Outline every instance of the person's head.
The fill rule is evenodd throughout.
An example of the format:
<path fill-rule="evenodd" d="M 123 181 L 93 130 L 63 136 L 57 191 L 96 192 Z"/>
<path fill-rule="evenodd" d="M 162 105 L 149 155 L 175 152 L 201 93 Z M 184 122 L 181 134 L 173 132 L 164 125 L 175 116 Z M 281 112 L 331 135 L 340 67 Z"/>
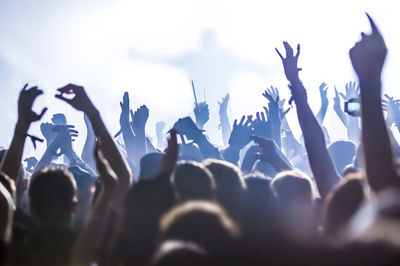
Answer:
<path fill-rule="evenodd" d="M 133 185 L 129 190 L 125 198 L 124 207 L 124 230 L 129 234 L 136 234 L 138 230 L 147 231 L 155 231 L 158 227 L 158 221 L 164 213 L 172 207 L 174 203 L 174 194 L 169 180 L 169 176 L 165 175 L 158 175 L 156 178 L 147 180 L 141 180 Z"/>
<path fill-rule="evenodd" d="M 28 193 L 29 194 L 30 210 L 33 216 L 41 223 L 45 225 L 56 225 L 69 226 L 71 221 L 72 215 L 76 209 L 77 199 L 77 186 L 72 174 L 68 171 L 64 169 L 47 168 L 43 168 L 32 175 Z"/>
<path fill-rule="evenodd" d="M 360 173 L 358 174 L 350 174 L 344 177 L 334 188 L 328 195 L 324 203 L 323 222 L 325 235 L 331 236 L 340 237 L 341 229 L 345 229 L 352 216 L 355 214 L 365 200 L 364 185 L 364 181 Z"/>
<path fill-rule="evenodd" d="M 274 195 L 270 186 L 272 179 L 260 173 L 253 173 L 245 176 L 245 181 L 247 189 L 246 194 L 246 203 L 245 205 L 247 210 L 250 209 L 256 210 L 259 212 L 254 215 L 263 215 L 269 211 L 274 207 L 275 203 Z"/>
<path fill-rule="evenodd" d="M 310 180 L 304 174 L 299 171 L 285 171 L 281 172 L 275 176 L 271 183 L 271 186 L 274 192 L 279 204 L 285 204 L 293 202 L 301 202 L 311 206 L 314 196 L 312 186 Z"/>
<path fill-rule="evenodd" d="M 259 173 L 253 173 L 245 176 L 245 182 L 247 187 L 244 211 L 244 216 L 243 229 L 246 236 L 252 238 L 265 237 L 265 234 L 274 230 L 276 221 L 275 212 L 275 199 L 270 185 L 271 179 Z"/>
<path fill-rule="evenodd" d="M 149 261 L 156 247 L 156 241 L 159 234 L 159 229 L 158 224 L 163 214 L 173 207 L 174 203 L 174 195 L 169 175 L 159 175 L 155 178 L 146 180 L 141 180 L 133 185 L 129 190 L 125 198 L 123 209 L 123 214 L 120 232 L 118 238 L 119 244 L 114 247 L 113 252 L 118 258 L 123 260 L 126 265 L 141 265 L 146 262 Z"/>
<path fill-rule="evenodd" d="M 353 142 L 349 141 L 335 141 L 329 145 L 328 150 L 338 172 L 342 173 L 346 166 L 352 163 L 355 153 L 356 149 L 356 145 Z"/>
<path fill-rule="evenodd" d="M 163 157 L 163 153 L 148 153 L 141 158 L 140 163 L 140 169 L 139 180 L 154 178 L 158 175 L 158 171 Z"/>
<path fill-rule="evenodd" d="M 184 161 L 179 163 L 176 167 L 174 174 L 173 181 L 175 189 L 181 201 L 190 200 L 213 200 L 215 196 L 215 187 L 214 178 L 211 172 L 203 165 L 199 163 L 192 161 Z"/>
<path fill-rule="evenodd" d="M 198 244 L 210 252 L 216 252 L 221 251 L 225 248 L 233 244 L 239 235 L 239 230 L 237 226 L 219 205 L 206 201 L 189 201 L 178 206 L 166 213 L 162 219 L 160 224 L 161 232 L 161 236 L 163 240 L 174 239 L 185 241 L 191 241 Z"/>
<path fill-rule="evenodd" d="M 245 195 L 245 189 L 246 187 L 242 175 L 241 170 L 236 166 L 231 163 L 225 161 L 213 159 L 206 159 L 203 163 L 210 171 L 213 174 L 216 185 L 217 198 L 220 204 L 227 210 L 229 214 L 236 218 L 241 214 L 243 206 Z"/>
<path fill-rule="evenodd" d="M 277 174 L 271 183 L 271 187 L 275 196 L 279 218 L 280 225 L 284 232 L 290 237 L 298 239 L 304 239 L 311 236 L 309 235 L 313 233 L 315 229 L 314 204 L 314 192 L 312 184 L 308 177 L 303 173 L 297 170 L 285 171 Z"/>
<path fill-rule="evenodd" d="M 187 265 L 196 266 L 201 266 L 208 265 L 208 261 L 207 252 L 201 247 L 195 243 L 176 240 L 168 240 L 161 244 L 153 257 L 151 265 L 156 266 L 189 266 Z"/>

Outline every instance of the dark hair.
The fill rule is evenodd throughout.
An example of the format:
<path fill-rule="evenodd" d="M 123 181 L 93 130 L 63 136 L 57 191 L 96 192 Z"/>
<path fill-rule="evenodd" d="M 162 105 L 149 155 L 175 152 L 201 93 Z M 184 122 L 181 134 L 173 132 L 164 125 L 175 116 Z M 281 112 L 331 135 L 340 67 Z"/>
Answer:
<path fill-rule="evenodd" d="M 181 200 L 209 200 L 214 199 L 215 193 L 215 185 L 214 178 L 212 174 L 203 164 L 192 161 L 183 161 L 177 165 L 175 171 L 173 180 L 176 191 Z"/>
<path fill-rule="evenodd" d="M 340 232 L 340 229 L 343 229 L 362 204 L 365 199 L 363 180 L 360 174 L 349 174 L 337 184 L 334 188 L 328 195 L 324 204 L 323 220 L 325 233 L 330 236 L 334 236 Z"/>
<path fill-rule="evenodd" d="M 231 163 L 225 161 L 213 159 L 206 159 L 203 163 L 211 172 L 213 174 L 216 185 L 217 198 L 219 202 L 228 212 L 232 216 L 236 218 L 240 217 L 243 209 L 243 205 L 245 197 L 245 190 L 246 186 L 242 176 L 241 170 L 236 166 Z"/>
<path fill-rule="evenodd" d="M 161 226 L 162 239 L 176 239 L 186 241 L 192 241 L 204 247 L 207 251 L 214 252 L 222 250 L 232 244 L 239 235 L 239 230 L 237 226 L 219 205 L 206 201 L 189 201 L 178 206 L 170 211 L 162 218 L 160 226 Z"/>
<path fill-rule="evenodd" d="M 77 200 L 77 190 L 76 183 L 72 175 L 68 170 L 59 168 L 48 168 L 46 167 L 36 172 L 32 175 L 29 190 L 30 208 L 33 215 L 43 224 L 55 224 L 69 222 L 73 211 L 74 205 Z"/>

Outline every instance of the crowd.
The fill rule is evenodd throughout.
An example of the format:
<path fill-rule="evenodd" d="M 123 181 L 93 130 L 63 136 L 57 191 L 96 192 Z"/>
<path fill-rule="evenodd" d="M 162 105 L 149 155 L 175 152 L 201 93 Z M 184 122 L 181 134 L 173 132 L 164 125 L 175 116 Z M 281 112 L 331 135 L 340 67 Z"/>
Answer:
<path fill-rule="evenodd" d="M 221 147 L 211 143 L 204 128 L 211 115 L 206 102 L 195 103 L 194 118 L 180 118 L 169 131 L 165 131 L 165 123 L 161 121 L 156 125 L 157 135 L 156 144 L 146 134 L 146 124 L 150 110 L 144 105 L 135 111 L 131 110 L 129 94 L 125 93 L 121 102 L 120 131 L 114 136 L 110 135 L 97 108 L 80 85 L 69 84 L 57 90 L 55 97 L 83 113 L 88 132 L 81 156 L 75 152 L 72 144 L 78 133 L 63 114 L 54 114 L 51 122 L 40 124 L 45 141 L 28 133 L 31 124 L 40 121 L 47 109 L 38 114 L 32 111 L 32 105 L 43 92 L 37 87 L 24 86 L 18 98 L 18 118 L 11 143 L 7 150 L 0 151 L 0 265 L 132 265 L 136 266 L 203 265 L 400 265 L 400 181 L 396 159 L 400 154 L 400 149 L 391 129 L 400 126 L 400 101 L 382 93 L 381 75 L 387 51 L 383 37 L 371 18 L 367 14 L 372 30 L 370 34 L 361 33 L 361 40 L 350 49 L 350 59 L 359 81 L 349 82 L 342 94 L 335 87 L 334 111 L 347 130 L 348 139 L 333 141 L 323 123 L 328 107 L 327 84 L 320 85 L 321 108 L 315 116 L 307 101 L 307 91 L 299 76 L 300 44 L 294 50 L 289 43 L 283 42 L 285 53 L 280 49 L 275 49 L 281 59 L 291 95 L 287 102 L 296 108 L 287 108 L 277 88 L 271 87 L 263 93 L 267 104 L 263 111 L 237 119 L 231 125 L 228 116 L 229 95 L 223 97 L 219 105 L 220 129 L 223 141 Z M 41 158 L 23 158 L 24 144 L 30 140 L 35 145 L 48 145 Z M 302 134 L 301 139 L 295 139 L 285 115 L 291 110 L 296 113 Z M 358 116 L 352 116 L 343 110 L 343 103 L 352 99 L 361 106 Z"/>

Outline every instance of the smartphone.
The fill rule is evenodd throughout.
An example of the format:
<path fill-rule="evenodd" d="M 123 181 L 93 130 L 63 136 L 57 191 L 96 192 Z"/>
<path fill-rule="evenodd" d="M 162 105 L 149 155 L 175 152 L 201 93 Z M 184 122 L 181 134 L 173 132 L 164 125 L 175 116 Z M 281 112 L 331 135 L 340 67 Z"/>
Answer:
<path fill-rule="evenodd" d="M 352 116 L 361 116 L 361 108 L 359 100 L 355 98 L 353 98 L 344 103 L 346 104 L 344 106 L 344 111 L 348 114 Z"/>

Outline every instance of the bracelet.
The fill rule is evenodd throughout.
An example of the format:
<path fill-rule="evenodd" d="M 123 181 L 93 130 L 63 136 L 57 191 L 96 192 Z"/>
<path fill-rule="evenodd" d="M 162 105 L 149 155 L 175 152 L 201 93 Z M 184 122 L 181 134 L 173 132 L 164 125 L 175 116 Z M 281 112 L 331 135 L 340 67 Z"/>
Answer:
<path fill-rule="evenodd" d="M 30 138 L 35 149 L 36 149 L 36 141 L 41 142 L 45 141 L 44 140 L 35 136 L 31 135 L 27 133 L 22 132 L 16 129 L 15 131 L 15 135 L 21 137 L 26 138 L 24 137 L 28 137 Z"/>

